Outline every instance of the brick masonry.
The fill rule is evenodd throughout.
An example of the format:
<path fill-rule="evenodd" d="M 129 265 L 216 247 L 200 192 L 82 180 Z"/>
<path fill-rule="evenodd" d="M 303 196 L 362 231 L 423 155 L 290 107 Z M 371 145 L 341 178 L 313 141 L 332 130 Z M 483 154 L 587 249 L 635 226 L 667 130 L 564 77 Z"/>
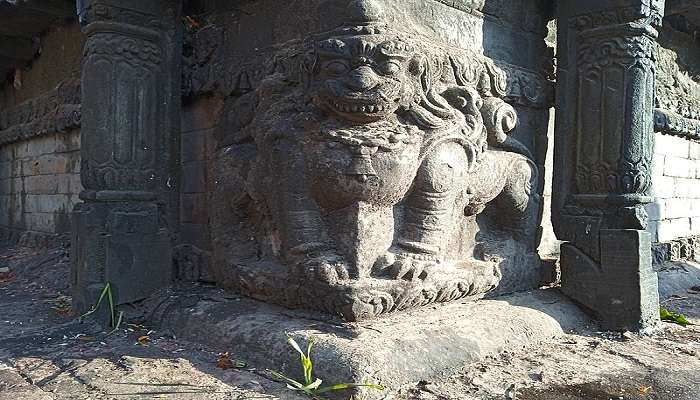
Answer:
<path fill-rule="evenodd" d="M 649 220 L 649 228 L 654 242 L 670 242 L 677 239 L 700 235 L 700 143 L 683 138 L 661 134 L 657 134 L 652 178 L 654 202 L 648 206 Z"/>

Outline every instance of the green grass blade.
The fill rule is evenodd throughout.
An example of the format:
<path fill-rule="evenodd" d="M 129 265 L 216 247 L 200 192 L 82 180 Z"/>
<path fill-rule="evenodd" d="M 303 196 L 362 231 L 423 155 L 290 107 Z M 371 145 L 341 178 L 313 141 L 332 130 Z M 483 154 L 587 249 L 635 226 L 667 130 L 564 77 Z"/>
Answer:
<path fill-rule="evenodd" d="M 114 327 L 116 323 L 115 309 L 114 304 L 111 287 L 111 285 L 108 281 L 105 288 L 108 288 L 107 293 L 108 300 L 110 312 L 110 327 Z"/>
<path fill-rule="evenodd" d="M 108 282 L 103 289 L 98 299 L 97 303 L 93 306 L 91 310 L 83 314 L 79 317 L 79 320 L 83 320 L 83 319 L 97 311 L 104 298 L 107 294 L 110 289 L 109 284 Z"/>
<path fill-rule="evenodd" d="M 267 371 L 271 374 L 276 378 L 284 381 L 290 385 L 293 386 L 292 389 L 296 390 L 300 390 L 305 386 L 299 382 L 284 375 L 276 371 L 272 370 Z"/>
<path fill-rule="evenodd" d="M 343 383 L 339 383 L 322 388 L 318 389 L 313 393 L 318 394 L 334 391 L 344 390 L 352 388 L 361 387 L 367 387 L 381 391 L 385 390 L 385 386 L 374 384 L 363 384 Z"/>
<path fill-rule="evenodd" d="M 118 330 L 122 322 L 123 317 L 124 313 L 123 311 L 120 311 L 118 317 L 116 324 L 112 330 L 105 336 L 107 336 L 111 335 L 113 333 Z"/>
<path fill-rule="evenodd" d="M 307 352 L 305 357 L 303 357 L 303 363 L 305 379 L 307 385 L 311 384 L 313 380 L 312 371 L 313 373 L 313 363 L 311 357 L 311 351 L 313 344 L 313 338 L 309 338 L 307 346 Z"/>

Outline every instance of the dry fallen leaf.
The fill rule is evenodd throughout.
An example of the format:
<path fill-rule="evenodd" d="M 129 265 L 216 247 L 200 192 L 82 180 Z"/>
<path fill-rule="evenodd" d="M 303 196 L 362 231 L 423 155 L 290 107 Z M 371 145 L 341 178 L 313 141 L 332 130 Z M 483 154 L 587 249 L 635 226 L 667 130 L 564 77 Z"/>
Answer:
<path fill-rule="evenodd" d="M 643 394 L 645 394 L 649 392 L 652 388 L 652 386 L 642 386 L 639 388 L 639 392 Z"/>
<path fill-rule="evenodd" d="M 232 360 L 229 353 L 225 352 L 220 354 L 219 355 L 216 366 L 219 368 L 224 369 L 241 368 L 245 367 L 245 363 L 239 360 Z"/>
<path fill-rule="evenodd" d="M 137 338 L 138 343 L 142 345 L 146 345 L 149 343 L 150 339 L 150 337 L 146 335 L 144 335 Z"/>

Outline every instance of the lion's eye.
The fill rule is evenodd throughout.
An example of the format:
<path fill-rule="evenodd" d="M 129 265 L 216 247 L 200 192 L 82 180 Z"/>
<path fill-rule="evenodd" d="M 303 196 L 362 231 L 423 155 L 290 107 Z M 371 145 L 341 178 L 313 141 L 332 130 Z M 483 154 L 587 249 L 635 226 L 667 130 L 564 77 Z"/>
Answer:
<path fill-rule="evenodd" d="M 379 72 L 386 75 L 393 75 L 399 72 L 401 68 L 401 67 L 397 62 L 393 61 L 386 61 L 378 65 Z"/>
<path fill-rule="evenodd" d="M 323 65 L 324 70 L 328 73 L 334 75 L 340 75 L 348 71 L 349 67 L 346 62 L 334 60 L 327 62 Z"/>

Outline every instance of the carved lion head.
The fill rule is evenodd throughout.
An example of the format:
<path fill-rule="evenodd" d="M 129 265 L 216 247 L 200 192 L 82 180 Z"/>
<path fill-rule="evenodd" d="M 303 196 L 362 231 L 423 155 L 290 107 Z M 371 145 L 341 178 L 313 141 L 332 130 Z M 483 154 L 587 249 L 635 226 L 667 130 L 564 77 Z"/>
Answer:
<path fill-rule="evenodd" d="M 358 123 L 365 123 L 383 119 L 410 103 L 415 91 L 413 82 L 416 78 L 412 69 L 412 48 L 407 44 L 398 40 L 387 40 L 382 36 L 351 36 L 347 37 L 326 39 L 316 44 L 313 77 L 311 81 L 310 93 L 315 104 L 321 108 L 341 118 Z"/>

